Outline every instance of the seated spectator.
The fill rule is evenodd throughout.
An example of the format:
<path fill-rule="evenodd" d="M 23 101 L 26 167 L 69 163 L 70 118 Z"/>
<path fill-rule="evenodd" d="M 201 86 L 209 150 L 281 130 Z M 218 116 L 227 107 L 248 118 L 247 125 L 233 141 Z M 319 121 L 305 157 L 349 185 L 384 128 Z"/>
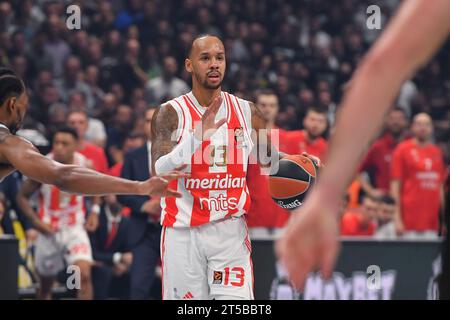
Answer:
<path fill-rule="evenodd" d="M 88 109 L 93 108 L 95 101 L 91 91 L 88 85 L 84 81 L 80 80 L 79 74 L 82 72 L 82 68 L 81 63 L 79 58 L 75 56 L 71 56 L 65 61 L 63 78 L 55 82 L 63 101 L 67 103 L 73 91 L 78 91 L 83 93 L 86 99 L 86 105 Z"/>
<path fill-rule="evenodd" d="M 104 147 L 106 143 L 107 135 L 105 127 L 102 121 L 96 118 L 89 113 L 87 108 L 85 95 L 80 91 L 73 91 L 70 96 L 68 106 L 69 112 L 74 111 L 80 111 L 85 112 L 88 116 L 88 126 L 87 130 L 85 134 L 85 139 L 102 148 Z"/>
<path fill-rule="evenodd" d="M 291 147 L 288 153 L 295 154 L 300 154 L 304 152 L 318 157 L 323 160 L 327 149 L 327 141 L 322 136 L 325 132 L 327 128 L 327 110 L 313 107 L 309 107 L 303 120 L 303 130 L 290 131 L 289 136 Z"/>
<path fill-rule="evenodd" d="M 91 161 L 91 167 L 98 171 L 102 173 L 108 173 L 108 164 L 106 156 L 103 149 L 92 143 L 86 141 L 85 137 L 88 127 L 88 122 L 89 118 L 86 112 L 79 110 L 81 111 L 71 111 L 68 115 L 67 119 L 67 123 L 70 127 L 75 128 L 78 134 L 79 138 L 79 147 L 78 151 Z"/>
<path fill-rule="evenodd" d="M 121 151 L 125 154 L 130 151 L 137 148 L 142 147 L 147 140 L 146 137 L 138 132 L 131 132 L 126 138 Z M 109 173 L 109 174 L 113 176 L 120 177 L 123 166 L 123 161 L 120 161 L 110 168 Z"/>
<path fill-rule="evenodd" d="M 397 235 L 395 231 L 394 215 L 395 211 L 395 202 L 393 198 L 387 195 L 380 198 L 380 204 L 378 210 L 377 223 L 378 221 L 377 229 L 374 237 L 378 239 L 385 240 L 389 240 L 396 239 Z"/>
<path fill-rule="evenodd" d="M 90 239 L 93 253 L 94 265 L 92 272 L 92 278 L 94 290 L 94 299 L 106 299 L 110 297 L 110 290 L 114 282 L 127 282 L 123 279 L 129 270 L 132 262 L 132 254 L 130 251 L 128 243 L 129 222 L 128 218 L 121 216 L 122 207 L 114 195 L 104 196 L 104 205 L 102 206 L 99 218 L 99 226 L 95 232 L 90 235 Z M 128 284 L 125 292 L 129 291 Z M 119 297 L 123 299 L 129 297 Z"/>
<path fill-rule="evenodd" d="M 159 198 L 140 195 L 118 195 L 118 200 L 121 204 L 131 208 L 129 240 L 134 259 L 130 274 L 130 299 L 146 299 L 150 298 L 150 291 L 153 285 L 156 283 L 155 272 L 160 256 L 160 241 L 161 233 L 160 216 L 161 210 Z M 139 148 L 129 151 L 125 156 L 123 168 L 120 176 L 131 180 L 144 181 L 151 177 L 151 122 L 155 109 L 149 108 L 145 114 L 145 130 L 148 141 Z"/>
<path fill-rule="evenodd" d="M 363 200 L 362 206 L 358 209 L 345 212 L 342 218 L 341 223 L 341 235 L 346 236 L 370 236 L 374 235 L 376 228 L 376 223 L 375 221 L 377 214 L 379 203 L 375 199 L 368 196 L 365 196 Z"/>
<path fill-rule="evenodd" d="M 277 205 L 271 197 L 269 193 L 268 175 L 263 173 L 260 164 L 254 159 L 248 164 L 247 173 L 247 182 L 251 200 L 251 206 L 247 216 L 247 223 L 249 227 L 283 227 L 289 217 L 289 213 Z M 288 139 L 286 139 L 287 131 L 280 129 L 277 131 L 271 129 L 279 129 L 275 126 L 275 122 L 279 109 L 278 98 L 276 94 L 269 90 L 265 90 L 258 93 L 256 99 L 256 105 L 261 111 L 264 117 L 267 121 L 267 129 L 270 130 L 273 143 L 276 144 L 281 152 L 285 152 L 288 147 Z M 274 137 L 276 133 L 279 137 Z"/>
<path fill-rule="evenodd" d="M 117 109 L 113 122 L 106 127 L 107 137 L 106 147 L 107 155 L 111 164 L 115 164 L 123 161 L 123 157 L 124 155 L 121 149 L 127 136 L 133 129 L 135 121 L 133 111 L 129 105 L 121 104 Z"/>
<path fill-rule="evenodd" d="M 164 101 L 162 101 L 164 97 L 169 97 L 169 99 L 173 98 L 186 93 L 190 91 L 188 85 L 181 79 L 176 77 L 178 69 L 178 65 L 174 57 L 169 56 L 164 59 L 163 65 L 164 67 L 162 76 L 149 80 L 146 86 L 146 93 L 148 100 L 150 104 L 158 105 Z"/>

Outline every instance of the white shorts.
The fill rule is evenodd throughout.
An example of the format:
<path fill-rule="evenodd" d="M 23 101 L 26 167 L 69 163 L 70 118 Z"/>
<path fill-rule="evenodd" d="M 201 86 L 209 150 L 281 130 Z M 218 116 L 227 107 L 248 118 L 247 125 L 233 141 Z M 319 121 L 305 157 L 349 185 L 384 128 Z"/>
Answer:
<path fill-rule="evenodd" d="M 76 226 L 59 230 L 56 234 L 48 236 L 47 235 L 39 234 L 36 243 L 35 265 L 36 269 L 41 276 L 54 276 L 65 268 L 65 261 L 69 266 L 80 260 L 91 262 L 93 261 L 91 247 L 88 235 L 83 226 Z"/>
<path fill-rule="evenodd" d="M 172 228 L 164 227 L 161 236 L 161 248 L 163 279 L 163 299 L 167 300 L 182 299 L 243 299 L 250 300 L 254 299 L 253 290 L 253 270 L 251 258 L 251 247 L 246 222 L 243 216 L 214 222 L 202 226 L 191 228 Z"/>

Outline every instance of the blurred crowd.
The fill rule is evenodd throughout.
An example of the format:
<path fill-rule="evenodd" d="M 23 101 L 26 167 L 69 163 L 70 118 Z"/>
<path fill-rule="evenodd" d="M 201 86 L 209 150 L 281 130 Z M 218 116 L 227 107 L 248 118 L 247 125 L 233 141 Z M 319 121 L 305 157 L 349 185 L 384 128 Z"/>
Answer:
<path fill-rule="evenodd" d="M 335 1 L 320 0 L 310 1 L 269 0 L 265 1 L 193 0 L 109 0 L 87 1 L 20 0 L 0 1 L 0 65 L 12 68 L 25 82 L 29 96 L 29 111 L 22 130 L 18 133 L 31 141 L 43 154 L 51 151 L 55 132 L 64 124 L 75 129 L 80 152 L 85 155 L 92 167 L 101 172 L 121 176 L 128 151 L 144 146 L 149 137 L 148 124 L 149 110 L 172 98 L 190 91 L 190 75 L 184 68 L 186 49 L 196 35 L 204 33 L 219 35 L 226 48 L 227 70 L 222 89 L 245 99 L 255 101 L 267 118 L 271 129 L 278 128 L 280 133 L 280 150 L 290 153 L 308 152 L 323 157 L 339 103 L 353 72 L 368 48 L 381 32 L 366 28 L 366 7 L 374 1 L 345 0 Z M 401 200 L 401 195 L 391 195 L 391 161 L 397 144 L 421 134 L 440 151 L 447 167 L 450 159 L 450 46 L 448 42 L 431 62 L 403 85 L 393 109 L 387 117 L 381 145 L 372 147 L 343 204 L 342 217 L 342 235 L 377 236 L 386 239 L 393 239 L 402 229 L 394 221 L 396 204 Z M 282 227 L 290 215 L 277 207 L 268 197 L 266 180 L 259 175 L 260 167 L 250 167 L 249 184 L 254 202 L 248 223 L 254 227 Z M 0 232 L 15 233 L 14 223 L 20 221 L 28 239 L 37 238 L 31 223 L 22 215 L 16 200 L 16 193 L 20 189 L 22 178 L 16 174 L 2 182 L 5 197 L 0 197 Z M 128 248 L 121 248 L 120 257 L 113 252 L 107 257 L 93 254 L 95 259 L 115 266 L 110 273 L 125 274 L 132 263 Z M 90 208 L 101 203 L 101 211 L 130 214 L 134 209 L 122 209 L 127 200 L 110 198 L 93 200 Z M 66 8 L 71 3 L 81 7 L 81 30 L 68 30 Z M 398 5 L 398 0 L 379 0 L 383 27 Z M 106 242 L 112 227 L 110 222 L 102 235 L 91 236 L 91 243 L 99 236 Z M 151 214 L 156 215 L 155 202 L 144 203 Z M 396 168 L 396 180 L 407 179 L 400 168 Z M 417 227 L 404 221 L 403 230 Z M 413 126 L 427 127 L 425 134 Z M 430 118 L 416 117 L 425 112 Z M 93 233 L 97 222 L 91 222 L 94 226 L 89 227 Z M 107 293 L 97 293 L 99 297 L 106 297 Z"/>

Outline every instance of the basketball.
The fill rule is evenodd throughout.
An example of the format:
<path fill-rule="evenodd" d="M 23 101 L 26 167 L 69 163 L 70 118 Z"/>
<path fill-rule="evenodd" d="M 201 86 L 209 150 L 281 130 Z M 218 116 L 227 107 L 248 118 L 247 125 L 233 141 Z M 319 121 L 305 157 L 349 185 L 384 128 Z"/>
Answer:
<path fill-rule="evenodd" d="M 300 155 L 289 155 L 279 161 L 279 167 L 277 173 L 269 175 L 269 191 L 271 196 L 278 205 L 284 209 L 291 210 L 295 209 L 301 206 L 308 191 L 315 182 L 318 172 L 318 168 L 314 161 L 307 157 Z"/>

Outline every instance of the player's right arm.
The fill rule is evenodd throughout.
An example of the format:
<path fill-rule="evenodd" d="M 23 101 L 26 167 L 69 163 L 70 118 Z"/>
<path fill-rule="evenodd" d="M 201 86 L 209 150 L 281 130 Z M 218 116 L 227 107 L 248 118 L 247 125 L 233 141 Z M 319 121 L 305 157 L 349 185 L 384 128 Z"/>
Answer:
<path fill-rule="evenodd" d="M 30 197 L 36 192 L 38 191 L 41 186 L 41 183 L 28 179 L 22 184 L 16 196 L 16 201 L 21 211 L 30 221 L 35 228 L 40 232 L 44 234 L 50 234 L 55 233 L 51 226 L 47 224 L 40 220 L 37 214 L 32 207 L 29 201 Z"/>
<path fill-rule="evenodd" d="M 170 153 L 173 149 L 176 146 L 177 142 L 174 138 L 174 133 L 178 127 L 178 116 L 176 112 L 172 106 L 169 103 L 161 105 L 159 108 L 157 108 L 153 116 L 151 128 L 152 132 L 152 146 L 151 150 L 152 164 L 152 172 L 157 173 L 159 172 L 155 169 L 155 165 L 158 159 Z"/>
<path fill-rule="evenodd" d="M 181 195 L 177 192 L 167 189 L 168 181 L 175 179 L 186 175 L 179 172 L 173 172 L 161 177 L 153 177 L 145 182 L 131 181 L 99 173 L 90 169 L 73 165 L 65 165 L 57 162 L 44 156 L 28 141 L 20 137 L 13 135 L 8 135 L 2 139 L 0 146 L 0 153 L 4 159 L 23 174 L 31 179 L 44 184 L 51 184 L 66 192 L 88 195 L 121 194 L 136 194 L 180 197 Z"/>
<path fill-rule="evenodd" d="M 339 249 L 337 238 L 337 214 L 340 200 L 350 182 L 367 145 L 381 126 L 383 117 L 395 98 L 403 82 L 407 79 L 432 56 L 447 38 L 450 31 L 450 0 L 404 1 L 394 18 L 363 60 L 352 78 L 350 86 L 344 97 L 337 119 L 335 132 L 331 140 L 327 160 L 327 167 L 323 170 L 318 182 L 306 200 L 303 207 L 293 212 L 283 237 L 277 244 L 278 253 L 294 285 L 299 288 L 303 287 L 307 275 L 313 269 L 319 267 L 325 277 L 330 277 Z"/>

